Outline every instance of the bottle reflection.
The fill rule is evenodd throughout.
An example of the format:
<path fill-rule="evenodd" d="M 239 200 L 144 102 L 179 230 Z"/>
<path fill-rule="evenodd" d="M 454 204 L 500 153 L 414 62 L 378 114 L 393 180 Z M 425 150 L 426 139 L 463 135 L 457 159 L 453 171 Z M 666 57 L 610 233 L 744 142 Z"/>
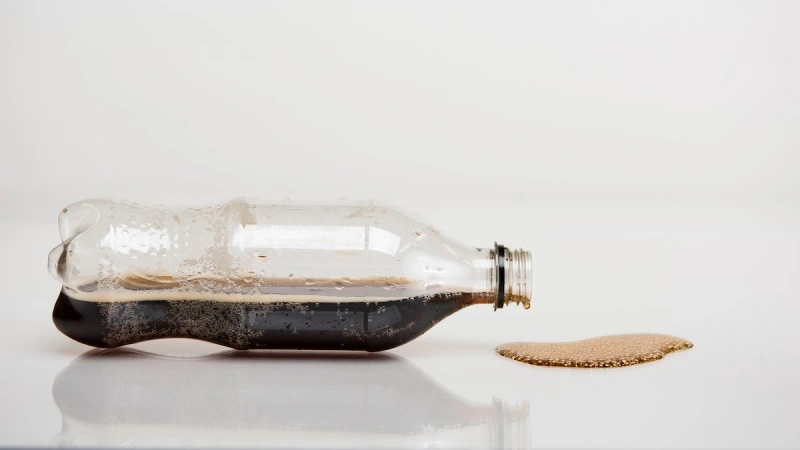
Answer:
<path fill-rule="evenodd" d="M 225 352 L 205 357 L 183 358 L 169 357 L 128 349 L 114 349 L 89 352 L 72 363 L 57 376 L 53 386 L 53 397 L 63 416 L 62 432 L 54 439 L 57 446 L 169 446 L 186 447 L 203 446 L 312 447 L 345 446 L 349 447 L 502 448 L 526 448 L 530 445 L 528 404 L 510 405 L 499 400 L 478 404 L 467 401 L 445 389 L 409 362 L 388 354 L 361 354 Z"/>

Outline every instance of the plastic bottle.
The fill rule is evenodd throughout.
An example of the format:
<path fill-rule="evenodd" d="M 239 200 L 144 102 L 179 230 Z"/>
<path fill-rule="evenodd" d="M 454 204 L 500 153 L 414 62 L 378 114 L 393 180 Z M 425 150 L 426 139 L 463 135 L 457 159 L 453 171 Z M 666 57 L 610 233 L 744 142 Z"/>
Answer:
<path fill-rule="evenodd" d="M 401 345 L 421 335 L 439 321 L 466 306 L 486 303 L 499 309 L 512 302 L 529 307 L 531 294 L 531 254 L 495 244 L 492 248 L 470 248 L 451 241 L 433 229 L 391 209 L 371 204 L 359 206 L 316 206 L 270 205 L 238 199 L 210 206 L 181 208 L 143 205 L 115 200 L 89 200 L 66 207 L 58 218 L 62 243 L 49 254 L 49 270 L 63 286 L 52 315 L 57 328 L 72 339 L 97 347 L 115 347 L 152 339 L 171 337 L 195 338 L 235 348 L 333 349 L 379 351 Z"/>

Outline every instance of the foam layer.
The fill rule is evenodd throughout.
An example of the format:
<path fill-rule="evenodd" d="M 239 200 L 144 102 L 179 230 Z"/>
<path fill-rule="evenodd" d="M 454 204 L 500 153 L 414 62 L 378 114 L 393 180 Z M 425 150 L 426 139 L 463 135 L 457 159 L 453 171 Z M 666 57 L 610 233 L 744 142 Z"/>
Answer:
<path fill-rule="evenodd" d="M 293 303 L 308 302 L 331 303 L 360 302 L 374 302 L 398 300 L 406 297 L 401 296 L 351 296 L 343 295 L 339 296 L 310 294 L 261 294 L 219 293 L 196 291 L 161 290 L 155 291 L 108 291 L 80 292 L 66 287 L 61 290 L 71 297 L 83 301 L 103 303 L 114 303 L 121 302 L 159 300 L 167 301 L 190 300 L 240 303 Z"/>
<path fill-rule="evenodd" d="M 497 353 L 508 358 L 533 365 L 588 368 L 605 368 L 626 366 L 659 360 L 669 353 L 694 347 L 692 343 L 679 337 L 659 334 L 626 334 L 598 337 L 574 342 L 514 342 L 502 344 L 495 349 Z"/>
<path fill-rule="evenodd" d="M 428 289 L 423 285 L 401 277 L 342 278 L 330 279 L 294 278 L 267 279 L 255 277 L 227 278 L 207 275 L 188 278 L 178 278 L 163 274 L 128 273 L 113 280 L 99 282 L 87 280 L 76 289 L 64 285 L 62 291 L 71 297 L 83 301 L 107 303 L 156 300 L 167 301 L 189 300 L 246 303 L 296 303 L 317 302 L 321 303 L 376 302 L 397 300 L 417 295 L 431 295 L 449 290 L 438 285 L 435 289 Z"/>

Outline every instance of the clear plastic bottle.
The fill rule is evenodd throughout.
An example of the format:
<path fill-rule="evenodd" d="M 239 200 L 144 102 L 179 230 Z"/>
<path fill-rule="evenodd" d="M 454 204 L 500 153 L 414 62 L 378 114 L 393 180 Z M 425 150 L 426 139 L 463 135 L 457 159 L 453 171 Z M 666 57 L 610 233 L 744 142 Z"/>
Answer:
<path fill-rule="evenodd" d="M 471 304 L 489 304 L 499 308 L 513 302 L 529 308 L 531 293 L 531 254 L 497 245 L 490 248 L 467 247 L 451 241 L 433 229 L 391 209 L 371 204 L 326 206 L 273 205 L 238 199 L 204 207 L 147 206 L 115 200 L 89 200 L 66 207 L 58 218 L 62 243 L 49 254 L 49 270 L 63 286 L 52 314 L 56 325 L 65 335 L 94 347 L 113 347 L 164 337 L 183 337 L 205 340 L 238 349 L 262 348 L 380 350 L 395 347 L 416 338 L 445 317 Z"/>

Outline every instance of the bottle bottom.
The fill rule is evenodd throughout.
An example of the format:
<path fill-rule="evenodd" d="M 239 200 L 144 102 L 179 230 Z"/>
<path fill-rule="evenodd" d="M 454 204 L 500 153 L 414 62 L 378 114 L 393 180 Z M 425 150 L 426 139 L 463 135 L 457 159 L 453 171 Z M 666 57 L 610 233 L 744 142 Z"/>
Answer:
<path fill-rule="evenodd" d="M 474 302 L 474 294 L 457 292 L 393 300 L 364 302 L 352 301 L 338 303 L 314 302 L 236 302 L 182 299 L 105 302 L 79 300 L 60 292 L 53 313 L 54 323 L 62 333 L 82 343 L 96 347 L 111 348 L 159 338 L 189 338 L 207 341 L 236 349 L 304 349 L 381 351 L 407 343 L 422 334 L 442 319 Z"/>

